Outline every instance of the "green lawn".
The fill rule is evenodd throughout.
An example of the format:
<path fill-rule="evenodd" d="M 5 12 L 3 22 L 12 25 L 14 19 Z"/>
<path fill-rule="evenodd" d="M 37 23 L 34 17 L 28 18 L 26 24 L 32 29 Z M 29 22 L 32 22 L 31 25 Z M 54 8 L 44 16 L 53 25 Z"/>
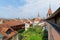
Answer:
<path fill-rule="evenodd" d="M 34 27 L 30 28 L 27 31 L 23 31 L 23 30 L 19 31 L 19 38 L 20 40 L 43 40 L 43 33 L 44 33 L 44 31 L 42 31 L 42 28 L 38 26 L 37 25 L 33 28 Z M 22 33 L 21 31 L 23 31 Z"/>

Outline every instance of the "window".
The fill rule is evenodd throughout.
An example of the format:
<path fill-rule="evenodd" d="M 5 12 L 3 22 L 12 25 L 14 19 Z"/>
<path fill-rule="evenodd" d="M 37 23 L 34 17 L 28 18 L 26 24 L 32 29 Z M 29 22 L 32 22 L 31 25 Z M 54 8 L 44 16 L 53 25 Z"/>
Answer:
<path fill-rule="evenodd" d="M 6 34 L 10 34 L 12 31 L 13 30 L 9 29 L 6 31 Z"/>

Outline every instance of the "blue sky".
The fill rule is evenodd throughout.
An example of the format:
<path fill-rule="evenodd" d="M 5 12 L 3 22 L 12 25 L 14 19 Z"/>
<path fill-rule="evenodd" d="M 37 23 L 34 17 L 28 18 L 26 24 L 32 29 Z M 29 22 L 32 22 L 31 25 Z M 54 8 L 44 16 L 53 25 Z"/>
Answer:
<path fill-rule="evenodd" d="M 22 18 L 33 18 L 37 17 L 38 12 L 39 13 L 41 18 L 46 17 L 46 16 L 49 6 L 50 3 L 52 11 L 53 12 L 60 7 L 60 0 L 0 0 L 0 18 L 19 18 L 17 17 Z"/>

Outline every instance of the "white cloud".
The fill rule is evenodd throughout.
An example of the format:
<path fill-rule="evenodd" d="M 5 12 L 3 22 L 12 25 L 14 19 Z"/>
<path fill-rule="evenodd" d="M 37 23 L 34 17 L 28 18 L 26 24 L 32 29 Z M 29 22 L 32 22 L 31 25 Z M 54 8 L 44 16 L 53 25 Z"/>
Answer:
<path fill-rule="evenodd" d="M 3 15 L 3 17 L 5 12 L 6 16 L 4 17 L 8 17 L 8 14 L 10 18 L 11 16 L 14 17 L 26 17 L 24 18 L 31 17 L 36 17 L 38 12 L 40 12 L 41 17 L 45 16 L 49 7 L 49 5 L 50 3 L 53 11 L 53 12 L 59 7 L 59 3 L 60 3 L 58 0 L 26 0 L 27 4 L 26 4 L 23 6 L 18 6 L 17 8 L 10 5 L 7 7 L 0 7 L 1 10 L 0 11 L 3 11 L 1 12 L 0 13 L 3 13 L 1 14 L 0 15 Z M 44 16 L 44 14 L 45 14 L 45 15 Z"/>

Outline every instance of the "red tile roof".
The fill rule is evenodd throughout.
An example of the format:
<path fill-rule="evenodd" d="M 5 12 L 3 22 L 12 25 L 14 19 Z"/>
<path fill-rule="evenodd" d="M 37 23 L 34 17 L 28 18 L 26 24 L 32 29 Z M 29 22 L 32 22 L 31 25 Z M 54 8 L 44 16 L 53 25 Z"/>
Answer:
<path fill-rule="evenodd" d="M 4 24 L 0 24 L 0 32 L 4 31 L 2 30 L 6 31 L 8 31 L 6 30 L 10 27 L 9 26 Z"/>
<path fill-rule="evenodd" d="M 14 32 L 14 30 L 11 27 L 17 26 L 17 25 L 25 24 L 22 21 L 18 20 L 16 21 L 16 20 L 13 20 L 13 21 L 7 21 L 4 23 L 3 24 L 0 24 L 0 33 L 2 33 L 5 36 L 9 38 L 16 34 L 16 32 Z M 8 35 L 8 36 L 5 34 L 6 31 L 11 28 L 13 31 L 12 33 L 13 33 L 13 35 L 11 33 L 10 36 Z M 15 33 L 15 34 L 14 33 Z M 8 36 L 9 36 L 9 37 Z"/>
<path fill-rule="evenodd" d="M 11 26 L 15 26 L 23 24 L 25 24 L 20 21 L 8 21 L 10 22 L 6 22 L 5 24 Z"/>
<path fill-rule="evenodd" d="M 5 24 L 0 24 L 0 33 L 6 37 L 7 37 L 7 39 L 12 37 L 18 33 L 11 28 L 9 27 L 11 26 L 7 25 L 4 23 Z M 12 31 L 8 36 L 6 33 L 8 29 L 11 29 Z"/>

